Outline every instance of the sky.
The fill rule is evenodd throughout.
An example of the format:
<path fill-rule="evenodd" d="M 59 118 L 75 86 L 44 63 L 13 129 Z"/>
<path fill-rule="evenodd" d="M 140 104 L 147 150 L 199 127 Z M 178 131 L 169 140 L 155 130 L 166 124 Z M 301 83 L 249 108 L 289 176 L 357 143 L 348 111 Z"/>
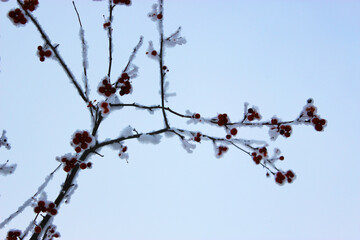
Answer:
<path fill-rule="evenodd" d="M 292 137 L 270 141 L 267 128 L 240 128 L 237 136 L 247 139 L 266 140 L 270 149 L 279 148 L 286 159 L 277 166 L 284 170 L 291 169 L 298 175 L 293 184 L 277 185 L 272 177 L 267 178 L 265 169 L 255 164 L 249 156 L 232 147 L 221 159 L 216 158 L 212 144 L 204 141 L 190 154 L 183 149 L 178 138 L 163 136 L 160 145 L 142 144 L 135 140 L 128 141 L 129 163 L 117 156 L 118 152 L 106 147 L 99 152 L 105 156 L 91 156 L 93 168 L 82 171 L 77 179 L 78 186 L 69 204 L 62 204 L 54 222 L 63 239 L 166 240 L 233 240 L 237 239 L 258 240 L 317 240 L 360 239 L 359 217 L 360 211 L 360 165 L 357 155 L 360 141 L 359 113 L 360 91 L 360 0 L 289 0 L 266 0 L 189 1 L 165 0 L 164 21 L 165 35 L 171 35 L 180 25 L 187 44 L 166 49 L 165 63 L 168 67 L 169 92 L 176 92 L 176 97 L 169 98 L 167 105 L 180 113 L 189 110 L 210 118 L 226 112 L 234 122 L 243 118 L 244 102 L 257 106 L 264 120 L 277 116 L 284 120 L 293 120 L 298 116 L 309 97 L 313 98 L 319 114 L 329 122 L 324 132 L 316 132 L 312 126 L 294 126 Z M 16 1 L 0 2 L 0 130 L 6 129 L 12 150 L 0 149 L 0 164 L 8 160 L 18 165 L 15 174 L 5 177 L 0 175 L 0 223 L 38 190 L 47 175 L 57 167 L 56 157 L 73 151 L 70 141 L 74 131 L 91 129 L 90 116 L 84 103 L 56 61 L 50 59 L 40 62 L 36 53 L 37 46 L 44 44 L 32 23 L 22 27 L 15 27 L 7 17 L 8 11 L 16 6 Z M 116 7 L 114 14 L 114 57 L 112 78 L 119 76 L 140 36 L 144 36 L 144 43 L 134 62 L 139 68 L 139 76 L 133 80 L 133 94 L 119 98 L 124 103 L 160 104 L 158 63 L 145 55 L 149 40 L 158 48 L 158 35 L 156 25 L 147 16 L 154 1 L 138 0 L 129 7 Z M 79 81 L 82 75 L 82 58 L 77 17 L 70 0 L 42 1 L 34 14 L 52 41 L 59 44 L 58 50 Z M 108 56 L 107 34 L 102 27 L 107 10 L 107 2 L 97 2 L 76 0 L 76 4 L 84 27 L 88 50 L 90 99 L 101 99 L 95 89 L 107 72 Z M 161 112 L 150 115 L 147 111 L 130 109 L 118 110 L 108 117 L 99 130 L 99 140 L 118 137 L 122 130 L 130 125 L 142 133 L 164 127 Z M 224 130 L 214 126 L 187 124 L 185 119 L 169 116 L 171 126 L 199 131 L 215 136 L 224 137 Z M 35 216 L 30 206 L 18 217 L 0 231 L 0 238 L 4 238 L 9 228 L 24 229 Z M 60 169 L 46 189 L 49 200 L 54 200 L 67 173 Z"/>

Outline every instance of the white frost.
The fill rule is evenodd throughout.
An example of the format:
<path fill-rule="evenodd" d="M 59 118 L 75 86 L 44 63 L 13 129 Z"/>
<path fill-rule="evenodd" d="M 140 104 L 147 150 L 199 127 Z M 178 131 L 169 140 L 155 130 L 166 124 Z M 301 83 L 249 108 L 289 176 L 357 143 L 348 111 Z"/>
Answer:
<path fill-rule="evenodd" d="M 4 129 L 0 138 L 0 147 L 3 146 L 5 146 L 6 149 L 11 149 L 11 145 L 9 144 L 6 135 L 5 137 L 6 132 Z"/>
<path fill-rule="evenodd" d="M 196 147 L 196 145 L 191 143 L 185 139 L 181 139 L 182 141 L 182 145 L 185 150 L 189 153 L 192 153 L 193 151 Z"/>
<path fill-rule="evenodd" d="M 149 143 L 156 144 L 160 143 L 161 137 L 161 135 L 156 135 L 142 134 L 138 139 L 139 142 L 144 143 Z"/>
<path fill-rule="evenodd" d="M 182 45 L 186 43 L 186 39 L 180 36 L 181 27 L 179 27 L 175 33 L 174 33 L 169 37 L 165 39 L 164 44 L 169 47 L 173 47 L 177 45 Z"/>
<path fill-rule="evenodd" d="M 120 135 L 120 137 L 122 137 L 126 138 L 133 135 L 133 129 L 130 125 L 125 128 L 123 130 Z"/>
<path fill-rule="evenodd" d="M 0 165 L 0 175 L 4 175 L 5 176 L 11 174 L 16 170 L 17 164 L 15 164 L 7 165 L 7 163 L 8 161 L 2 165 Z"/>

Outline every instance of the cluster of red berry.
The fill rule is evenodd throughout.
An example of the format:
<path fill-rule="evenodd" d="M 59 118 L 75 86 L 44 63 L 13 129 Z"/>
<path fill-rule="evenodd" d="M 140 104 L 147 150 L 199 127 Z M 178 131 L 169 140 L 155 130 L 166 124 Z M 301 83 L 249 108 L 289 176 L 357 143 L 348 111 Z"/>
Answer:
<path fill-rule="evenodd" d="M 127 6 L 131 5 L 131 0 L 113 0 L 113 3 L 116 4 L 120 4 L 127 5 Z"/>
<path fill-rule="evenodd" d="M 119 156 L 120 156 L 127 151 L 127 146 L 122 146 L 120 151 Z"/>
<path fill-rule="evenodd" d="M 310 105 L 310 106 L 306 108 L 306 112 L 307 116 L 311 118 L 311 122 L 314 126 L 315 130 L 320 131 L 324 130 L 323 129 L 326 125 L 326 121 L 325 119 L 321 119 L 317 114 L 316 116 L 316 107 L 312 105 Z M 311 103 L 310 99 L 308 102 Z"/>
<path fill-rule="evenodd" d="M 280 125 L 279 124 L 278 129 L 280 134 L 287 138 L 291 136 L 292 131 L 292 127 L 289 125 L 282 125 L 284 124 Z"/>
<path fill-rule="evenodd" d="M 269 155 L 267 153 L 267 148 L 265 147 L 263 147 L 259 149 L 255 152 L 251 152 L 253 153 L 251 154 L 255 163 L 258 164 L 260 164 L 261 160 Z"/>
<path fill-rule="evenodd" d="M 14 9 L 16 10 L 11 10 L 8 14 L 9 18 L 10 17 L 14 24 L 18 25 L 19 24 L 23 24 L 23 25 L 27 23 L 27 20 L 25 16 L 22 11 L 18 8 Z"/>
<path fill-rule="evenodd" d="M 224 146 L 219 146 L 218 149 L 217 156 L 219 157 L 228 150 L 228 147 Z"/>
<path fill-rule="evenodd" d="M 197 132 L 197 133 L 194 137 L 194 141 L 199 142 L 201 141 L 201 136 L 203 135 L 199 132 Z"/>
<path fill-rule="evenodd" d="M 56 232 L 56 227 L 53 225 L 51 225 L 48 230 L 46 234 L 46 235 L 45 239 L 48 240 L 52 240 L 54 238 L 58 238 L 60 237 L 60 233 L 58 232 Z"/>
<path fill-rule="evenodd" d="M 311 104 L 311 105 L 310 104 L 307 108 L 306 106 L 306 115 L 311 118 L 315 116 L 316 114 L 316 107 L 312 105 L 311 103 L 313 102 L 309 100 L 308 99 L 308 103 Z"/>
<path fill-rule="evenodd" d="M 161 13 L 157 14 L 155 13 L 151 13 L 153 14 L 150 14 L 147 16 L 153 19 L 157 19 L 160 20 L 164 17 L 163 16 Z"/>
<path fill-rule="evenodd" d="M 281 172 L 280 171 L 275 174 L 275 180 L 278 184 L 282 185 L 285 181 L 286 179 L 288 183 L 292 183 L 295 178 L 295 174 L 290 170 L 288 170 L 285 174 Z"/>
<path fill-rule="evenodd" d="M 252 121 L 256 119 L 259 120 L 261 119 L 261 115 L 254 109 L 253 108 L 249 108 L 248 111 L 247 115 L 247 119 L 248 121 Z"/>
<path fill-rule="evenodd" d="M 102 80 L 102 84 L 98 87 L 98 92 L 101 94 L 106 95 L 104 96 L 109 97 L 116 92 L 116 88 L 112 86 L 106 78 Z"/>
<path fill-rule="evenodd" d="M 119 83 L 121 84 L 120 89 L 121 87 L 120 94 L 122 96 L 128 94 L 131 92 L 131 88 L 132 88 L 130 81 L 130 78 L 128 74 L 124 72 L 118 80 Z"/>
<path fill-rule="evenodd" d="M 40 58 L 40 60 L 42 63 L 45 59 L 45 57 L 49 57 L 53 54 L 52 53 L 51 51 L 47 49 L 48 50 L 43 49 L 43 47 L 42 46 L 38 46 L 38 54 Z"/>
<path fill-rule="evenodd" d="M 226 139 L 231 139 L 232 136 L 236 136 L 236 135 L 238 131 L 236 128 L 232 128 L 230 131 L 230 132 L 231 133 L 226 135 Z"/>
<path fill-rule="evenodd" d="M 20 238 L 21 232 L 20 230 L 11 230 L 9 231 L 8 231 L 6 240 L 17 240 L 18 238 L 19 236 Z"/>
<path fill-rule="evenodd" d="M 218 118 L 217 124 L 219 125 L 217 126 L 222 126 L 228 123 L 229 119 L 226 113 L 222 114 L 219 114 L 217 118 Z"/>
<path fill-rule="evenodd" d="M 168 67 L 164 65 L 162 68 L 164 72 L 169 72 L 169 71 Z"/>
<path fill-rule="evenodd" d="M 38 0 L 25 0 L 23 6 L 23 8 L 32 12 L 33 11 L 36 9 L 39 3 Z"/>
<path fill-rule="evenodd" d="M 90 143 L 91 143 L 93 139 L 92 138 L 89 133 L 90 132 L 84 131 L 82 133 L 80 132 L 75 133 L 74 137 L 73 138 L 72 142 L 75 147 L 75 151 L 78 153 L 88 148 Z"/>
<path fill-rule="evenodd" d="M 127 146 L 122 146 L 124 145 L 120 144 L 120 148 L 121 148 L 119 153 L 118 155 L 121 159 L 125 159 L 127 163 L 129 161 L 127 160 L 129 156 L 128 155 L 127 153 L 126 153 L 128 149 Z"/>
<path fill-rule="evenodd" d="M 74 157 L 70 159 L 69 159 L 66 157 L 62 157 L 61 160 L 62 164 L 63 162 L 64 164 L 63 170 L 66 172 L 68 172 L 72 170 L 75 166 L 77 162 L 77 159 Z"/>
<path fill-rule="evenodd" d="M 270 135 L 273 140 L 277 138 L 277 135 L 278 133 L 283 136 L 287 138 L 291 136 L 292 130 L 292 129 L 291 125 L 281 124 L 280 125 L 278 119 L 274 118 L 271 119 L 271 124 L 277 126 L 270 126 L 270 133 Z M 271 132 L 275 132 L 273 133 L 271 133 Z"/>
<path fill-rule="evenodd" d="M 38 201 L 37 205 L 34 209 L 34 212 L 38 214 L 38 213 L 43 212 L 48 212 L 52 215 L 56 215 L 57 213 L 57 209 L 55 208 L 55 204 L 52 202 L 50 202 L 46 203 L 45 201 L 41 200 L 39 201 Z"/>
<path fill-rule="evenodd" d="M 322 131 L 324 127 L 325 125 L 326 127 L 326 120 L 324 119 L 322 119 L 318 117 L 315 117 L 310 121 L 314 124 L 315 130 L 320 131 Z"/>
<path fill-rule="evenodd" d="M 103 101 L 100 105 L 100 106 L 102 109 L 102 113 L 104 114 L 108 114 L 110 112 L 109 105 L 106 101 Z"/>
<path fill-rule="evenodd" d="M 149 55 L 149 54 L 155 57 L 155 56 L 159 55 L 158 54 L 156 50 L 153 50 L 149 53 L 150 52 L 146 52 L 147 55 Z"/>
<path fill-rule="evenodd" d="M 80 169 L 85 170 L 83 169 L 90 168 L 88 169 L 92 168 L 92 163 L 91 162 L 83 163 L 85 162 L 82 163 L 79 165 Z"/>

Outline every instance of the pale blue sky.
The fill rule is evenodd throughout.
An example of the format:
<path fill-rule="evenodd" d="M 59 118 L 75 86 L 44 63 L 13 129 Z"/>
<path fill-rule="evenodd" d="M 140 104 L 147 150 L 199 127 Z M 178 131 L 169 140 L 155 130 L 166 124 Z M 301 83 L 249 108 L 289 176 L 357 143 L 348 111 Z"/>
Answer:
<path fill-rule="evenodd" d="M 215 158 L 212 144 L 204 141 L 191 155 L 185 151 L 177 138 L 163 138 L 160 145 L 145 145 L 132 140 L 127 143 L 130 157 L 129 164 L 117 157 L 117 152 L 109 149 L 102 150 L 103 158 L 92 156 L 93 169 L 82 172 L 78 179 L 79 186 L 69 205 L 62 205 L 54 222 L 64 239 L 160 240 L 241 240 L 317 240 L 360 239 L 359 221 L 360 207 L 360 165 L 357 155 L 359 145 L 360 35 L 360 1 L 304 1 L 298 0 L 204 1 L 165 0 L 165 31 L 169 35 L 182 25 L 182 34 L 188 41 L 186 45 L 168 49 L 166 53 L 166 64 L 169 68 L 170 91 L 175 91 L 177 96 L 169 99 L 169 106 L 180 112 L 190 109 L 208 117 L 227 112 L 232 120 L 242 119 L 244 101 L 258 106 L 265 120 L 275 116 L 290 120 L 296 118 L 309 97 L 313 98 L 321 116 L 329 120 L 325 132 L 319 133 L 309 126 L 295 126 L 293 134 L 289 139 L 280 138 L 275 142 L 269 141 L 266 129 L 239 129 L 239 136 L 245 138 L 267 140 L 271 148 L 279 147 L 286 159 L 278 166 L 284 170 L 293 169 L 298 177 L 293 184 L 279 187 L 273 180 L 265 177 L 265 170 L 258 166 L 245 154 L 233 148 L 220 159 Z M 36 55 L 36 47 L 43 43 L 32 25 L 16 28 L 6 17 L 7 12 L 15 6 L 15 0 L 0 4 L 0 129 L 5 129 L 13 150 L 0 149 L 1 163 L 8 159 L 19 165 L 14 175 L 0 178 L 0 222 L 34 193 L 43 180 L 57 165 L 55 157 L 72 151 L 69 141 L 75 129 L 90 129 L 89 114 L 74 88 L 55 61 L 47 60 L 42 64 Z M 133 81 L 134 93 L 121 99 L 125 103 L 137 102 L 150 105 L 160 103 L 157 63 L 145 56 L 148 40 L 157 41 L 156 25 L 146 17 L 154 1 L 142 0 L 133 2 L 131 7 L 116 7 L 114 22 L 114 59 L 113 78 L 118 77 L 141 34 L 145 42 L 135 61 L 140 68 L 140 76 Z M 53 42 L 61 44 L 58 49 L 78 79 L 81 79 L 81 47 L 79 39 L 77 18 L 70 1 L 40 1 L 40 7 L 34 13 Z M 106 2 L 78 1 L 76 3 L 81 16 L 89 49 L 89 72 L 92 98 L 100 99 L 94 89 L 107 71 L 107 38 L 102 26 L 107 7 Z M 150 115 L 145 111 L 130 109 L 116 112 L 100 127 L 99 138 L 117 137 L 123 128 L 130 124 L 140 131 L 156 130 L 163 126 L 161 113 Z M 218 128 L 196 125 L 186 125 L 186 120 L 170 116 L 173 126 L 198 130 L 222 137 L 224 132 Z M 33 211 L 30 207 L 7 227 L 23 229 L 34 217 Z M 55 199 L 65 176 L 64 171 L 59 171 L 47 190 L 50 199 Z M 0 237 L 4 238 L 7 228 L 0 230 Z"/>

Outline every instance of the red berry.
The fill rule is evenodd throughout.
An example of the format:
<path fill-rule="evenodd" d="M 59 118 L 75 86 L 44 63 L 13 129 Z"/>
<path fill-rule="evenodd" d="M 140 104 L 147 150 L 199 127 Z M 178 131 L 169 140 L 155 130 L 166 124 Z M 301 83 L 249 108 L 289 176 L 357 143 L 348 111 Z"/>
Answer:
<path fill-rule="evenodd" d="M 44 207 L 45 206 L 45 202 L 43 201 L 39 201 L 38 204 L 39 207 Z"/>
<path fill-rule="evenodd" d="M 50 50 L 46 50 L 45 52 L 45 56 L 48 57 L 49 57 L 53 54 L 52 53 Z"/>
<path fill-rule="evenodd" d="M 227 134 L 226 137 L 226 139 L 229 139 L 227 140 L 231 139 L 231 135 Z"/>
<path fill-rule="evenodd" d="M 56 215 L 57 214 L 57 210 L 54 208 L 50 210 L 51 215 Z"/>
<path fill-rule="evenodd" d="M 10 18 L 14 18 L 15 16 L 15 12 L 14 11 L 10 11 L 8 14 L 8 15 Z"/>
<path fill-rule="evenodd" d="M 87 165 L 85 163 L 81 163 L 80 166 L 81 170 L 82 168 L 83 170 L 87 168 Z"/>
<path fill-rule="evenodd" d="M 275 180 L 277 183 L 282 184 L 283 184 L 284 179 L 283 179 L 276 177 Z"/>
<path fill-rule="evenodd" d="M 107 102 L 103 102 L 101 105 L 102 108 L 106 108 L 108 105 L 108 103 Z"/>
<path fill-rule="evenodd" d="M 290 170 L 288 170 L 285 175 L 286 176 L 289 178 L 294 178 L 295 176 L 295 174 Z"/>
<path fill-rule="evenodd" d="M 81 146 L 82 149 L 86 149 L 88 146 L 88 144 L 84 143 L 82 143 Z"/>
<path fill-rule="evenodd" d="M 315 128 L 317 131 L 322 131 L 323 130 L 323 126 L 321 124 L 317 124 L 316 123 Z"/>
<path fill-rule="evenodd" d="M 122 72 L 121 78 L 125 79 L 125 80 L 129 79 L 129 77 L 127 73 L 125 71 L 123 74 Z"/>
<path fill-rule="evenodd" d="M 319 123 L 319 118 L 316 117 L 312 119 L 312 123 L 315 124 Z"/>
<path fill-rule="evenodd" d="M 70 165 L 69 167 L 68 165 L 64 167 L 64 171 L 67 172 L 69 172 L 71 170 Z"/>
<path fill-rule="evenodd" d="M 280 160 L 284 160 L 284 156 L 280 156 L 279 158 Z"/>
<path fill-rule="evenodd" d="M 282 172 L 277 172 L 276 175 L 276 177 L 284 180 L 285 178 L 285 177 Z"/>
<path fill-rule="evenodd" d="M 235 128 L 231 129 L 230 133 L 234 136 L 236 135 L 238 131 L 236 130 L 238 129 Z"/>
<path fill-rule="evenodd" d="M 40 213 L 41 211 L 42 210 L 38 207 L 35 207 L 34 210 L 35 213 Z"/>
<path fill-rule="evenodd" d="M 40 226 L 36 226 L 34 230 L 36 234 L 37 233 L 40 233 L 42 229 L 41 228 Z"/>
<path fill-rule="evenodd" d="M 156 56 L 157 55 L 157 51 L 153 50 L 151 53 L 151 55 Z"/>

